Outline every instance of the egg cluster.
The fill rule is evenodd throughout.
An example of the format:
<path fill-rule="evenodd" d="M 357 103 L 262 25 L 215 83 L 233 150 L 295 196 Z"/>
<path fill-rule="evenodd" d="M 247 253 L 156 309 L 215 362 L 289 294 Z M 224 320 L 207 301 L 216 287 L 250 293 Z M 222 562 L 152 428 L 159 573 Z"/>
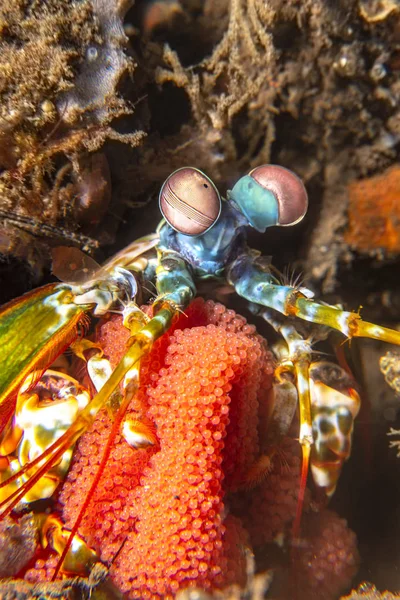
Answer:
<path fill-rule="evenodd" d="M 246 582 L 246 548 L 260 548 L 283 541 L 290 542 L 291 527 L 296 512 L 301 464 L 301 453 L 295 423 L 293 436 L 272 443 L 268 436 L 273 368 L 272 359 L 265 342 L 243 318 L 222 305 L 197 299 L 173 324 L 169 331 L 156 342 L 149 356 L 141 361 L 140 387 L 128 410 L 126 418 L 144 423 L 156 433 L 157 443 L 139 451 L 131 447 L 121 433 L 116 434 L 107 463 L 78 531 L 104 562 L 111 564 L 110 573 L 114 582 L 127 598 L 172 599 L 178 591 L 190 587 L 211 591 Z M 282 597 L 292 598 L 295 586 L 297 599 L 311 597 L 332 600 L 350 583 L 358 561 L 355 538 L 344 521 L 328 510 L 316 515 L 310 511 L 310 496 L 306 490 L 301 545 L 290 552 L 290 576 L 283 576 Z M 80 439 L 75 452 L 73 465 L 59 495 L 59 507 L 66 527 L 71 528 L 76 521 L 95 476 L 111 432 L 113 409 L 109 406 L 101 411 L 90 430 Z M 96 338 L 114 367 L 125 351 L 129 336 L 119 317 L 113 316 L 99 327 Z M 41 557 L 27 575 L 28 580 L 50 580 L 58 560 L 53 554 L 47 560 Z"/>
<path fill-rule="evenodd" d="M 272 455 L 270 470 L 256 488 L 244 494 L 244 503 L 242 497 L 241 502 L 246 508 L 243 512 L 243 519 L 250 536 L 252 544 L 256 547 L 264 544 L 273 542 L 278 534 L 289 531 L 296 513 L 301 468 L 300 447 L 296 440 L 289 438 L 284 438 L 279 448 L 279 453 Z M 307 509 L 309 495 L 307 489 L 304 508 Z"/>
<path fill-rule="evenodd" d="M 153 455 L 132 498 L 132 513 L 137 520 L 135 532 L 129 535 L 117 563 L 117 583 L 122 590 L 144 598 L 168 597 L 182 587 L 192 584 L 208 589 L 244 580 L 242 550 L 247 538 L 243 530 L 233 518 L 224 520 L 224 464 L 233 471 L 236 457 L 242 456 L 237 463 L 239 472 L 253 460 L 258 450 L 257 434 L 258 416 L 257 395 L 264 370 L 264 363 L 269 357 L 261 340 L 244 321 L 220 305 L 209 303 L 204 307 L 215 322 L 205 326 L 176 330 L 170 341 L 165 360 L 166 366 L 152 377 L 154 384 L 148 391 L 150 407 L 148 413 L 155 423 L 159 437 L 160 451 Z M 235 401 L 241 403 L 233 409 Z"/>
<path fill-rule="evenodd" d="M 125 542 L 111 569 L 114 582 L 131 598 L 170 598 L 179 589 L 192 584 L 208 589 L 224 586 L 232 582 L 243 583 L 245 576 L 243 547 L 248 544 L 248 535 L 238 519 L 232 516 L 225 518 L 224 496 L 227 490 L 234 490 L 259 454 L 258 429 L 259 394 L 272 382 L 272 363 L 265 342 L 246 321 L 222 305 L 196 300 L 168 333 L 157 341 L 149 357 L 141 361 L 140 390 L 133 401 L 126 418 L 147 420 L 157 432 L 158 444 L 148 449 L 136 450 L 130 447 L 121 434 L 117 435 L 106 467 L 78 531 L 91 547 L 95 548 L 103 561 L 110 561 Z M 97 417 L 91 429 L 79 441 L 73 465 L 59 497 L 65 527 L 73 526 L 94 477 L 112 426 L 108 410 L 104 409 Z M 116 317 L 103 324 L 98 336 L 105 353 L 113 364 L 118 361 L 125 348 L 128 336 Z M 47 579 L 53 572 L 54 560 L 37 562 L 37 575 Z"/>
<path fill-rule="evenodd" d="M 313 598 L 321 600 L 330 600 L 339 596 L 350 584 L 357 571 L 359 559 L 356 536 L 348 527 L 346 520 L 340 518 L 336 513 L 325 509 L 319 513 L 307 515 L 304 519 L 303 529 L 304 541 L 299 549 L 293 554 L 292 589 L 301 590 L 299 600 Z"/>

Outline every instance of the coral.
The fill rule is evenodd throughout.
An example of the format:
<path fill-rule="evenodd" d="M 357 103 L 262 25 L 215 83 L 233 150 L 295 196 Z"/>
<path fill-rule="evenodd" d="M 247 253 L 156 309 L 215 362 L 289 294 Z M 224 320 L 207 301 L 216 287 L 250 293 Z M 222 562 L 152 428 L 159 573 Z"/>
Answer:
<path fill-rule="evenodd" d="M 92 4 L 86 0 L 67 4 L 48 1 L 31 3 L 23 0 L 12 4 L 3 4 L 0 11 L 2 44 L 1 85 L 0 89 L 2 101 L 0 112 L 2 135 L 16 142 L 8 149 L 9 156 L 7 161 L 3 156 L 2 166 L 8 168 L 15 167 L 17 162 L 29 148 L 25 145 L 16 145 L 22 133 L 21 126 L 22 122 L 33 131 L 56 121 L 54 98 L 61 92 L 72 86 L 73 77 L 77 59 L 84 57 L 85 48 L 95 40 L 102 40 L 94 18 Z M 5 153 L 6 147 L 2 146 L 2 152 Z M 29 136 L 24 139 L 29 143 Z"/>
<path fill-rule="evenodd" d="M 360 252 L 371 253 L 384 252 L 388 254 L 400 252 L 400 236 L 399 232 L 400 218 L 400 210 L 398 199 L 400 192 L 400 168 L 395 166 L 382 173 L 370 178 L 352 182 L 349 186 L 348 230 L 345 234 L 345 241 L 354 249 Z"/>

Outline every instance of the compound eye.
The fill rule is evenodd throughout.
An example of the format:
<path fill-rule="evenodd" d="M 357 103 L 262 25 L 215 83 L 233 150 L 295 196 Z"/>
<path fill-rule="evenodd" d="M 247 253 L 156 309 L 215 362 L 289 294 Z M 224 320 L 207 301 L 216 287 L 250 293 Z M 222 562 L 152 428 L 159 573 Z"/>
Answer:
<path fill-rule="evenodd" d="M 221 199 L 218 191 L 212 181 L 201 171 L 192 167 L 184 167 L 172 173 L 166 180 L 161 189 L 159 199 L 160 209 L 164 217 L 170 226 L 180 233 L 191 236 L 198 236 L 209 230 L 217 221 L 221 211 Z"/>
<path fill-rule="evenodd" d="M 262 165 L 254 169 L 248 174 L 264 188 L 272 192 L 278 201 L 278 225 L 283 226 L 293 225 L 301 221 L 307 211 L 308 205 L 308 198 L 306 190 L 300 178 L 291 171 L 281 166 L 275 165 Z"/>

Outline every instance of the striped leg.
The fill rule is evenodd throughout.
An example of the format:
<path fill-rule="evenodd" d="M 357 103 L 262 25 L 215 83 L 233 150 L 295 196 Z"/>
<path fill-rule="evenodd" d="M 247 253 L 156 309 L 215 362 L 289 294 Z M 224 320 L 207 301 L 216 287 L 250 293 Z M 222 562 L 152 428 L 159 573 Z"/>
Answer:
<path fill-rule="evenodd" d="M 293 534 L 296 538 L 299 533 L 306 486 L 309 468 L 311 447 L 314 443 L 311 407 L 309 372 L 312 350 L 310 341 L 302 338 L 293 325 L 282 320 L 271 310 L 261 308 L 256 313 L 265 320 L 284 338 L 286 350 L 283 363 L 278 369 L 277 375 L 279 379 L 279 370 L 292 372 L 295 379 L 298 394 L 300 427 L 299 440 L 302 450 L 302 464 L 300 484 L 295 520 L 293 526 Z"/>
<path fill-rule="evenodd" d="M 292 286 L 280 285 L 277 279 L 269 272 L 262 269 L 251 255 L 241 255 L 232 264 L 228 273 L 228 281 L 234 286 L 237 293 L 251 302 L 273 309 L 287 316 L 295 316 L 306 321 L 330 327 L 343 333 L 347 338 L 358 337 L 364 337 L 381 340 L 390 343 L 400 345 L 400 332 L 363 321 L 358 313 L 344 311 L 336 307 L 318 303 L 312 300 L 297 288 Z"/>

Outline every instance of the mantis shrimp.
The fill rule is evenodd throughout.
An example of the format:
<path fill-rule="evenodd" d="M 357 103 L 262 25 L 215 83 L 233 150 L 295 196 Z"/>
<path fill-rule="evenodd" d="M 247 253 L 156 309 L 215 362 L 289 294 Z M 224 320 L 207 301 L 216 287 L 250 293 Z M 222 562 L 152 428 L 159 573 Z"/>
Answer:
<path fill-rule="evenodd" d="M 95 356 L 99 363 L 95 384 L 97 392 L 43 450 L 0 483 L 0 492 L 11 489 L 0 501 L 3 516 L 8 515 L 35 485 L 56 466 L 82 434 L 88 429 L 97 414 L 123 382 L 124 392 L 112 430 L 118 430 L 127 407 L 137 389 L 140 360 L 149 353 L 155 341 L 167 332 L 175 316 L 186 309 L 195 296 L 197 283 L 205 279 L 215 279 L 229 284 L 239 296 L 247 300 L 251 311 L 268 322 L 283 338 L 276 377 L 278 384 L 285 384 L 287 373 L 295 384 L 288 395 L 276 394 L 276 410 L 285 413 L 285 405 L 299 404 L 299 441 L 303 452 L 298 508 L 294 526 L 295 535 L 299 530 L 302 505 L 310 465 L 316 484 L 324 488 L 329 496 L 333 493 L 343 463 L 350 454 L 353 421 L 359 410 L 360 400 L 350 377 L 339 367 L 328 362 L 314 363 L 310 340 L 298 333 L 295 323 L 298 319 L 340 332 L 347 338 L 366 337 L 400 345 L 400 333 L 362 320 L 359 314 L 314 301 L 312 292 L 303 287 L 283 283 L 258 253 L 247 246 L 246 231 L 249 226 L 262 233 L 272 226 L 293 226 L 305 216 L 308 205 L 307 193 L 301 180 L 288 169 L 275 165 L 262 165 L 252 170 L 238 181 L 223 200 L 212 180 L 193 166 L 179 169 L 167 178 L 160 190 L 160 209 L 164 217 L 156 232 L 134 242 L 98 269 L 92 265 L 80 271 L 66 283 L 53 283 L 33 291 L 5 305 L 0 312 L 1 373 L 0 378 L 0 430 L 4 439 L 12 427 L 13 417 L 22 397 L 26 396 L 57 356 L 70 346 L 79 355 L 96 345 L 81 338 L 92 316 L 99 317 L 113 311 L 121 313 L 124 326 L 130 331 L 130 343 L 124 356 L 113 370 L 101 362 L 101 351 Z M 158 294 L 152 305 L 152 318 L 145 317 L 138 305 L 139 295 L 149 281 L 155 285 Z M 137 423 L 129 433 L 139 443 L 151 443 L 152 433 Z M 60 552 L 62 565 L 79 525 L 82 513 Z M 99 477 L 107 459 L 106 451 L 99 469 Z M 294 411 L 287 409 L 289 424 Z"/>

